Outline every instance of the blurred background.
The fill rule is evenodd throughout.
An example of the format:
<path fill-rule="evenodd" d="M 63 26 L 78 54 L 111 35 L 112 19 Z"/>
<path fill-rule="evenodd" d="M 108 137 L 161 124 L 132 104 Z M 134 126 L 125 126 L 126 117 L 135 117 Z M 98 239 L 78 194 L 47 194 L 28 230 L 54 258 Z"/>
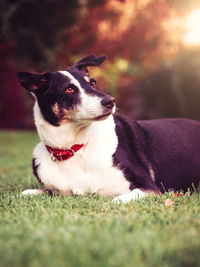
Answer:
<path fill-rule="evenodd" d="M 134 119 L 147 119 L 169 117 L 184 117 L 196 119 L 200 119 L 200 0 L 195 0 L 77 0 L 0 0 L 0 128 L 26 129 L 33 129 L 32 111 L 33 101 L 31 97 L 18 83 L 16 77 L 16 71 L 40 72 L 62 70 L 89 54 L 106 55 L 107 60 L 100 68 L 90 68 L 90 73 L 97 79 L 99 88 L 115 96 L 119 110 Z"/>

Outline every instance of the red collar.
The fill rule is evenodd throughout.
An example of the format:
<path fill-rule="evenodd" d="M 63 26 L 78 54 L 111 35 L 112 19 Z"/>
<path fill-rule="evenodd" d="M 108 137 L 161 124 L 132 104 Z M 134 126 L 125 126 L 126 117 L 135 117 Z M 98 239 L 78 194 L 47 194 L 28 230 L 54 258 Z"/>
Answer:
<path fill-rule="evenodd" d="M 47 150 L 48 150 L 51 155 L 51 160 L 54 161 L 58 160 L 61 161 L 66 160 L 72 157 L 74 154 L 76 152 L 84 146 L 83 144 L 77 144 L 73 145 L 70 149 L 66 150 L 62 149 L 55 149 L 50 147 L 46 145 Z"/>

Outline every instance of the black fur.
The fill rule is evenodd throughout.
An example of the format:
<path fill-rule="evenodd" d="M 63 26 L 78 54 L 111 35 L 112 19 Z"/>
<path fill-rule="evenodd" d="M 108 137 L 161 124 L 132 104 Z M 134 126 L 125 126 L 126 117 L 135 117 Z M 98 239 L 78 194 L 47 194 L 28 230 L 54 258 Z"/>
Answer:
<path fill-rule="evenodd" d="M 39 164 L 36 164 L 36 160 L 37 159 L 33 158 L 32 163 L 33 172 L 38 181 L 41 185 L 44 185 L 41 180 L 38 174 L 38 170 Z"/>
<path fill-rule="evenodd" d="M 64 109 L 73 109 L 80 103 L 79 90 L 74 85 L 70 85 L 69 79 L 64 75 L 58 72 L 41 74 L 33 74 L 22 72 L 18 74 L 18 78 L 22 85 L 29 91 L 35 94 L 37 98 L 39 107 L 44 119 L 54 126 L 58 126 L 64 115 Z M 68 86 L 72 86 L 75 92 L 71 94 L 66 94 L 65 90 Z M 59 109 L 59 113 L 57 114 L 53 111 L 53 107 L 57 102 Z M 46 78 L 45 83 L 43 80 L 45 75 Z"/>
<path fill-rule="evenodd" d="M 116 131 L 119 141 L 117 149 L 113 156 L 114 165 L 118 165 L 123 172 L 125 176 L 131 183 L 131 189 L 140 188 L 157 192 L 163 192 L 171 189 L 175 191 L 180 190 L 187 191 L 189 187 L 193 191 L 193 186 L 198 190 L 200 179 L 200 144 L 198 141 L 200 134 L 200 122 L 187 119 L 163 119 L 144 121 L 133 121 L 121 115 L 114 115 L 116 126 Z M 150 165 L 155 174 L 155 183 L 151 178 L 149 170 Z"/>
<path fill-rule="evenodd" d="M 90 55 L 82 59 L 77 63 L 73 66 L 79 70 L 81 70 L 86 67 L 89 66 L 98 66 L 104 62 L 106 58 L 105 56 L 99 57 L 94 56 L 96 55 Z"/>

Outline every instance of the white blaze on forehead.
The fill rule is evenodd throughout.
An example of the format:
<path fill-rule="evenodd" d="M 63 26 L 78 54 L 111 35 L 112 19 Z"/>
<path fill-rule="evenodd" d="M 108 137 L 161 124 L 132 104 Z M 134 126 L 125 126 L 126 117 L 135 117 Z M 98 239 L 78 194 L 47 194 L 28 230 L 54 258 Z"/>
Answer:
<path fill-rule="evenodd" d="M 81 86 L 78 80 L 76 79 L 75 78 L 72 74 L 67 71 L 59 71 L 59 72 L 70 79 L 71 83 L 72 83 L 76 86 L 81 90 L 82 90 Z"/>

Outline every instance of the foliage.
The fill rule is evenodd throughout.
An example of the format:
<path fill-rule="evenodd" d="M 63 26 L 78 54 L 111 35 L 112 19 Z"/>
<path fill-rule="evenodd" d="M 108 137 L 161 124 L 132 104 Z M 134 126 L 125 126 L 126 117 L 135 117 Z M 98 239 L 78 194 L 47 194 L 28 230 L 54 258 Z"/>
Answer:
<path fill-rule="evenodd" d="M 182 64 L 187 66 L 187 61 L 192 67 L 196 56 L 199 52 L 199 48 L 186 59 L 188 53 L 185 49 L 182 42 L 184 31 L 184 20 L 190 11 L 198 7 L 198 0 L 187 1 L 173 0 L 84 0 L 45 0 L 41 1 L 31 0 L 1 0 L 0 5 L 0 27 L 1 31 L 0 40 L 1 63 L 0 70 L 1 75 L 0 110 L 2 116 L 0 127 L 33 127 L 33 122 L 30 123 L 31 105 L 22 88 L 17 84 L 16 71 L 20 70 L 36 72 L 53 71 L 64 69 L 88 54 L 106 55 L 108 59 L 100 68 L 90 70 L 97 79 L 101 89 L 108 92 L 117 98 L 117 102 L 122 112 L 136 119 L 146 118 L 183 116 L 193 118 L 199 118 L 199 105 L 197 101 L 199 95 L 198 84 L 199 69 L 191 67 L 195 74 L 195 88 L 190 89 L 191 75 L 186 75 L 186 69 L 181 69 L 179 63 L 180 58 L 186 56 L 182 60 Z M 179 80 L 177 85 L 175 80 Z"/>
<path fill-rule="evenodd" d="M 21 189 L 38 187 L 35 179 L 31 173 L 31 150 L 38 141 L 36 134 L 21 132 L 0 132 L 1 148 L 0 177 L 0 248 L 1 266 L 65 266 L 167 266 L 199 266 L 200 254 L 200 240 L 199 236 L 200 224 L 200 199 L 197 193 L 192 195 L 188 193 L 183 196 L 174 198 L 170 193 L 160 196 L 150 196 L 145 199 L 126 205 L 112 203 L 110 198 L 106 198 L 98 195 L 88 196 L 63 197 L 43 195 L 31 197 L 20 196 Z M 165 205 L 168 198 L 173 199 L 173 205 Z"/>
<path fill-rule="evenodd" d="M 56 3 L 50 0 L 36 1 L 33 0 L 29 1 L 20 0 L 15 2 L 11 1 L 5 1 L 1 2 L 1 10 L 4 9 L 2 28 L 4 39 L 6 36 L 8 40 L 14 41 L 14 47 L 16 60 L 19 61 L 32 63 L 33 68 L 37 63 L 39 69 L 42 61 L 48 63 L 51 54 L 57 50 L 64 37 L 61 33 L 64 29 L 69 30 L 70 27 L 76 19 L 78 6 L 78 0 L 69 1 L 59 0 Z"/>
<path fill-rule="evenodd" d="M 21 66 L 26 65 L 35 69 L 42 71 L 47 64 L 55 67 L 54 62 L 56 53 L 64 48 L 64 44 L 68 44 L 72 26 L 73 26 L 84 9 L 96 6 L 102 4 L 103 0 L 99 1 L 88 1 L 68 0 L 70 1 L 60 0 L 55 1 L 49 0 L 38 1 L 32 0 L 19 0 L 17 1 L 1 1 L 0 6 L 0 13 L 2 17 L 2 34 L 1 42 L 9 41 L 12 43 L 16 60 L 21 62 Z M 69 54 L 69 49 L 65 46 L 65 54 Z"/>
<path fill-rule="evenodd" d="M 109 55 L 110 60 L 118 57 L 125 58 L 132 62 L 139 62 L 143 64 L 148 62 L 154 60 L 164 52 L 164 47 L 171 45 L 166 42 L 165 32 L 163 30 L 162 23 L 170 17 L 171 12 L 174 8 L 170 6 L 167 0 L 149 0 L 131 1 L 132 0 L 121 1 L 117 0 L 113 1 L 100 0 L 102 1 L 84 1 L 72 0 L 68 1 L 60 0 L 57 1 L 47 0 L 40 2 L 33 0 L 4 1 L 0 2 L 0 12 L 2 19 L 2 33 L 1 42 L 11 42 L 17 62 L 20 61 L 19 66 L 28 66 L 34 69 L 40 70 L 44 69 L 47 64 L 51 68 L 59 64 L 66 62 L 72 62 L 74 56 L 81 56 L 86 54 L 91 50 L 93 53 Z"/>
<path fill-rule="evenodd" d="M 199 114 L 200 106 L 200 78 L 199 74 L 200 64 L 200 58 L 199 49 L 192 50 L 181 51 L 175 60 L 171 64 L 167 65 L 163 65 L 163 67 L 156 71 L 152 73 L 141 83 L 140 88 L 140 92 L 142 96 L 143 101 L 141 105 L 144 105 L 141 109 L 142 111 L 139 115 L 140 118 L 148 119 L 162 117 L 184 117 L 194 119 L 200 119 L 200 112 Z"/>

